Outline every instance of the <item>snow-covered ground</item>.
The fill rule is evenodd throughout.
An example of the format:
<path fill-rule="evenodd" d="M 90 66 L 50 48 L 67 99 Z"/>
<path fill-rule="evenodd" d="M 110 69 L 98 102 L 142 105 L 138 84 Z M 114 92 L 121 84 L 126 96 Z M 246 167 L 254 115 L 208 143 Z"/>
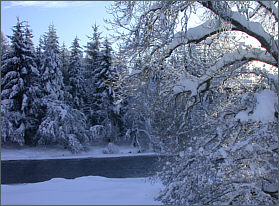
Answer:
<path fill-rule="evenodd" d="M 119 152 L 115 154 L 104 154 L 103 152 L 106 148 L 107 147 L 95 146 L 91 146 L 88 151 L 79 153 L 80 154 L 72 154 L 70 151 L 66 150 L 59 146 L 40 146 L 32 147 L 24 146 L 20 148 L 15 148 L 6 146 L 1 148 L 1 160 L 11 160 L 34 159 L 62 159 L 71 158 L 102 157 L 113 157 L 124 156 L 147 155 L 153 155 L 156 153 L 138 153 L 138 149 L 130 146 L 116 146 L 119 148 Z"/>
<path fill-rule="evenodd" d="M 162 203 L 153 199 L 158 195 L 162 185 L 160 182 L 152 183 L 146 178 L 108 178 L 97 176 L 88 176 L 86 177 L 82 177 L 71 180 L 59 178 L 55 178 L 48 181 L 37 183 L 6 185 L 1 185 L 1 205 L 40 205 L 44 204 L 51 205 L 95 205 L 161 205 Z"/>

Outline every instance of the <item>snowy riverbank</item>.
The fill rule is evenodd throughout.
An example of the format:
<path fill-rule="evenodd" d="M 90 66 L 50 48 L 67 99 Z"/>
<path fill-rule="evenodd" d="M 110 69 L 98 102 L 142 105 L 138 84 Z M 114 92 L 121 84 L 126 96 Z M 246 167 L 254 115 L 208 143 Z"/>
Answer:
<path fill-rule="evenodd" d="M 1 204 L 8 205 L 39 205 L 43 204 L 52 205 L 57 205 L 61 204 L 68 205 L 158 205 L 163 204 L 153 199 L 158 195 L 162 185 L 160 182 L 152 183 L 146 178 L 108 178 L 97 176 L 88 176 L 69 180 L 60 178 L 55 178 L 48 181 L 37 183 L 6 185 L 1 185 Z"/>

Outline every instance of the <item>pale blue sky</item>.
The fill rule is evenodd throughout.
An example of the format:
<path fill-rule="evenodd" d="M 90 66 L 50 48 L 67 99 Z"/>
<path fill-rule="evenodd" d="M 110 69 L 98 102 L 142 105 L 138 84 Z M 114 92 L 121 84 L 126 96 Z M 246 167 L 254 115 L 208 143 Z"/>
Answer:
<path fill-rule="evenodd" d="M 48 30 L 48 26 L 53 23 L 57 31 L 60 45 L 64 42 L 68 48 L 77 34 L 80 41 L 80 45 L 85 46 L 88 40 L 87 35 L 91 35 L 93 31 L 91 27 L 95 22 L 99 25 L 99 29 L 104 37 L 106 36 L 106 32 L 103 19 L 111 17 L 106 12 L 106 7 L 113 3 L 112 1 L 40 1 L 1 1 L 1 31 L 6 35 L 11 35 L 12 33 L 11 29 L 16 23 L 16 17 L 18 16 L 22 20 L 28 21 L 30 25 L 34 36 L 33 41 L 36 47 L 37 46 L 39 38 L 42 35 Z"/>

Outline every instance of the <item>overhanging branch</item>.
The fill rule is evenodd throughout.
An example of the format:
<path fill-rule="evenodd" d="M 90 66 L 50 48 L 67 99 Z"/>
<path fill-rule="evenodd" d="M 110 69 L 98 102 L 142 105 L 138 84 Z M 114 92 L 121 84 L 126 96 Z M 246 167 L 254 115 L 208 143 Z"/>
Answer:
<path fill-rule="evenodd" d="M 214 13 L 223 19 L 232 23 L 235 27 L 235 29 L 243 32 L 255 38 L 261 43 L 262 47 L 266 49 L 268 53 L 270 53 L 276 61 L 277 63 L 278 61 L 278 45 L 277 43 L 271 35 L 267 33 L 261 25 L 261 24 L 257 22 L 253 22 L 246 20 L 245 16 L 244 16 L 237 12 L 234 12 L 228 8 L 226 8 L 223 2 L 216 2 L 208 1 L 206 2 L 201 2 L 201 4 L 205 7 L 209 9 Z M 220 9 L 223 5 L 223 10 Z"/>

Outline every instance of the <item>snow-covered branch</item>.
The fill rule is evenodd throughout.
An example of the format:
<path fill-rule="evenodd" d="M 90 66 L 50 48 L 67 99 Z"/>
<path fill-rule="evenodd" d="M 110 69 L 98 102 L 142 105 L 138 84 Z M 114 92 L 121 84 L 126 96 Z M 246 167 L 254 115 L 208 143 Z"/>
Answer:
<path fill-rule="evenodd" d="M 237 51 L 242 55 L 241 59 L 257 60 L 265 62 L 272 65 L 277 66 L 278 54 L 278 49 L 276 41 L 274 41 L 273 37 L 266 33 L 258 22 L 249 22 L 244 19 L 239 13 L 233 12 L 232 18 L 236 19 L 243 24 L 240 29 L 237 25 L 232 25 L 232 30 L 240 30 L 244 31 L 245 29 L 249 29 L 251 33 L 255 33 L 254 37 L 258 39 L 257 36 L 262 36 L 266 40 L 264 44 L 267 44 L 267 42 L 270 42 L 269 46 L 263 48 L 269 48 L 269 50 L 274 52 L 269 52 L 272 56 L 266 54 L 266 52 L 261 49 L 252 49 L 251 53 L 246 51 L 247 50 Z M 180 46 L 191 43 L 198 43 L 204 40 L 208 37 L 220 32 L 221 22 L 209 20 L 204 23 L 196 27 L 190 29 L 186 32 L 180 32 L 176 33 L 172 41 L 168 47 L 168 51 L 164 58 L 168 58 L 175 49 Z M 233 56 L 236 54 L 234 53 L 228 55 Z M 249 56 L 244 57 L 244 53 Z"/>
<path fill-rule="evenodd" d="M 273 3 L 272 1 L 258 1 L 258 3 L 270 12 L 271 12 L 274 17 L 278 23 L 278 8 L 276 8 L 276 7 Z"/>
<path fill-rule="evenodd" d="M 271 55 L 266 54 L 266 52 L 264 49 L 258 48 L 251 48 L 251 49 L 239 47 L 236 51 L 232 53 L 228 53 L 223 56 L 220 60 L 216 62 L 216 64 L 208 69 L 207 70 L 206 74 L 210 76 L 211 76 L 213 72 L 215 72 L 219 69 L 232 64 L 239 61 L 250 60 L 255 60 L 267 63 L 274 66 L 277 66 L 277 61 L 275 61 Z"/>
<path fill-rule="evenodd" d="M 219 21 L 209 20 L 204 23 L 196 27 L 192 28 L 185 32 L 177 32 L 174 36 L 173 40 L 169 44 L 167 52 L 162 59 L 162 61 L 170 56 L 174 50 L 180 46 L 191 43 L 198 43 L 204 40 L 208 37 L 213 35 L 219 32 L 221 27 L 221 22 Z"/>
<path fill-rule="evenodd" d="M 244 32 L 249 35 L 255 38 L 261 43 L 262 47 L 266 49 L 273 57 L 277 62 L 278 60 L 278 44 L 274 38 L 274 37 L 267 33 L 264 29 L 261 24 L 257 22 L 253 22 L 246 20 L 245 16 L 237 12 L 234 12 L 228 8 L 227 8 L 223 2 L 214 2 L 209 1 L 205 2 L 201 2 L 202 5 L 210 10 L 223 19 L 228 21 L 232 23 L 235 27 L 235 29 Z"/>
<path fill-rule="evenodd" d="M 198 43 L 207 38 L 207 37 L 217 33 L 219 30 L 221 26 L 221 23 L 216 21 L 210 20 L 209 20 L 204 23 L 196 27 L 192 28 L 185 32 L 179 32 L 175 34 L 173 39 L 169 46 L 169 49 L 172 50 L 176 48 L 180 45 L 182 44 L 193 43 Z"/>
<path fill-rule="evenodd" d="M 173 89 L 174 93 L 178 93 L 186 91 L 191 91 L 191 96 L 195 96 L 199 94 L 200 92 L 200 88 L 202 88 L 204 84 L 208 82 L 219 70 L 225 67 L 227 67 L 234 64 L 238 62 L 245 62 L 253 60 L 255 60 L 263 62 L 268 63 L 275 66 L 277 65 L 277 63 L 273 58 L 272 56 L 266 54 L 266 50 L 258 48 L 248 49 L 239 47 L 235 52 L 226 54 L 212 66 L 206 69 L 206 71 L 205 75 L 199 78 L 196 77 L 191 75 L 183 78 L 182 79 L 182 76 Z M 236 65 L 240 66 L 239 64 Z"/>

